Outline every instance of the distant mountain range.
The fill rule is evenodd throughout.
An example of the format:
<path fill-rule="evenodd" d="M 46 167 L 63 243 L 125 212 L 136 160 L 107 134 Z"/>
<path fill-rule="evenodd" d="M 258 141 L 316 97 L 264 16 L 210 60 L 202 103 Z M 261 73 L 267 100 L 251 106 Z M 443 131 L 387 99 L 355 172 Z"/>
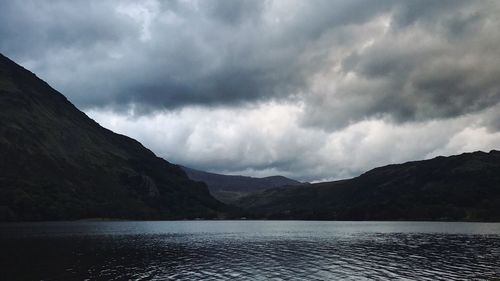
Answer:
<path fill-rule="evenodd" d="M 161 219 L 206 218 L 221 216 L 228 210 L 226 206 L 212 197 L 204 184 L 190 180 L 181 168 L 162 159 L 133 139 L 112 132 L 102 127 L 76 108 L 61 94 L 30 72 L 0 54 L 0 220 L 51 220 L 93 218 Z"/>
<path fill-rule="evenodd" d="M 439 157 L 433 159 L 386 166 L 373 169 L 353 179 L 287 188 L 270 189 L 241 198 L 235 204 L 246 210 L 248 216 L 256 218 L 279 219 L 360 220 L 425 220 L 500 221 L 500 152 L 494 150 L 488 153 L 483 152 L 465 153 L 457 156 Z"/>
<path fill-rule="evenodd" d="M 183 169 L 191 180 L 203 182 L 207 185 L 212 195 L 221 201 L 229 204 L 242 197 L 251 193 L 277 187 L 292 186 L 304 185 L 304 183 L 281 176 L 273 176 L 260 178 L 236 175 L 225 175 L 206 172 L 186 167 L 181 167 Z"/>

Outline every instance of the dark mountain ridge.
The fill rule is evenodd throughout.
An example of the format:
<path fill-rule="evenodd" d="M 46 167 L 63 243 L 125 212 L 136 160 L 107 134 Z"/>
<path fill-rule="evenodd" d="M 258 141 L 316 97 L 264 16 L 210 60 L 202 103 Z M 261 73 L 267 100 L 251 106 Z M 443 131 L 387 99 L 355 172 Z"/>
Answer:
<path fill-rule="evenodd" d="M 284 189 L 271 189 L 241 198 L 236 204 L 246 210 L 249 216 L 258 218 L 291 219 L 359 220 L 439 220 L 500 221 L 500 152 L 495 150 L 488 152 L 476 152 L 447 157 L 437 157 L 433 159 L 389 165 L 371 170 L 355 178 L 342 181 L 319 183 L 304 187 L 295 187 Z"/>
<path fill-rule="evenodd" d="M 217 216 L 226 210 L 226 206 L 212 197 L 204 184 L 191 181 L 181 168 L 162 159 L 133 139 L 113 132 L 102 127 L 79 110 L 62 95 L 32 73 L 0 54 L 0 220 L 51 220 L 89 218 L 96 217 L 139 219 L 172 219 Z"/>
<path fill-rule="evenodd" d="M 0 220 L 52 220 L 94 218 L 157 219 L 213 218 L 218 217 L 240 217 L 278 219 L 373 220 L 433 220 L 500 221 L 500 151 L 466 153 L 459 155 L 385 166 L 373 169 L 353 179 L 307 185 L 282 177 L 256 178 L 220 175 L 179 167 L 158 157 L 135 140 L 103 128 L 70 103 L 65 97 L 33 74 L 0 54 Z M 254 192 L 234 202 L 245 211 L 241 214 L 213 198 L 205 184 L 198 181 L 206 182 L 214 194 L 230 194 L 232 198 Z"/>
<path fill-rule="evenodd" d="M 212 195 L 223 202 L 227 203 L 231 203 L 241 197 L 257 191 L 267 190 L 265 189 L 287 186 L 291 186 L 304 185 L 304 183 L 282 176 L 272 176 L 260 178 L 237 175 L 225 175 L 207 172 L 185 167 L 181 167 L 187 174 L 190 179 L 197 181 L 204 182 L 208 187 Z"/>

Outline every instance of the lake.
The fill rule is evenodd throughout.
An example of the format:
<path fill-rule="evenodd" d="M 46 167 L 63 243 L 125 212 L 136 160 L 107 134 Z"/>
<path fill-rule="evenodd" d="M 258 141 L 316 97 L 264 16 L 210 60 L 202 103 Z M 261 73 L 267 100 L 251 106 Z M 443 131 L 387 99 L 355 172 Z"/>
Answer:
<path fill-rule="evenodd" d="M 490 280 L 500 277 L 500 223 L 410 222 L 337 222 L 291 221 L 184 221 L 152 222 L 121 221 L 105 222 L 81 222 L 8 223 L 0 225 L 0 280 L 273 280 L 472 280 Z"/>

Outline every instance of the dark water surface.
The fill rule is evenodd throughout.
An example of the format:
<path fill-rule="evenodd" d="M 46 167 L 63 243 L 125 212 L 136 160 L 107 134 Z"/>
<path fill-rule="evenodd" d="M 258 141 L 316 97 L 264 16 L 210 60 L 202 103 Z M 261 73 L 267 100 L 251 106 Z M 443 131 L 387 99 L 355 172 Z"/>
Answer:
<path fill-rule="evenodd" d="M 476 223 L 382 222 L 316 222 L 294 221 L 178 221 L 174 222 L 65 222 L 0 224 L 0 280 L 218 280 L 464 280 L 490 280 L 500 277 L 500 224 Z"/>

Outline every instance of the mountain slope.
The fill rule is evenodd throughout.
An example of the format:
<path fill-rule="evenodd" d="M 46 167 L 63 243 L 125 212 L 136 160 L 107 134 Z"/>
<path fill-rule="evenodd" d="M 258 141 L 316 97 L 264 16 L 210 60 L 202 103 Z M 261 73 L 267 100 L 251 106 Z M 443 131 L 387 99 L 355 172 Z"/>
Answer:
<path fill-rule="evenodd" d="M 253 192 L 265 190 L 271 188 L 286 186 L 291 186 L 304 185 L 301 182 L 281 176 L 274 176 L 259 178 L 235 175 L 226 175 L 211 173 L 193 169 L 186 167 L 181 167 L 187 174 L 189 178 L 196 181 L 203 182 L 207 185 L 212 195 L 223 202 L 227 203 L 231 203 L 241 197 L 249 194 Z"/>
<path fill-rule="evenodd" d="M 224 209 L 224 205 L 213 198 L 203 184 L 191 181 L 179 167 L 157 157 L 149 150 L 133 139 L 112 132 L 102 127 L 76 108 L 62 95 L 31 73 L 0 54 L 0 220 L 22 220 L 73 219 L 93 217 L 142 218 L 183 218 L 203 216 L 214 216 Z"/>
<path fill-rule="evenodd" d="M 315 184 L 305 187 L 297 187 L 285 189 L 271 189 L 242 198 L 236 204 L 251 213 L 256 217 L 294 219 L 372 220 L 473 220 L 500 221 L 500 151 L 492 151 L 488 153 L 482 152 L 467 153 L 449 157 L 439 157 L 429 160 L 411 162 L 377 168 L 353 179 Z"/>

